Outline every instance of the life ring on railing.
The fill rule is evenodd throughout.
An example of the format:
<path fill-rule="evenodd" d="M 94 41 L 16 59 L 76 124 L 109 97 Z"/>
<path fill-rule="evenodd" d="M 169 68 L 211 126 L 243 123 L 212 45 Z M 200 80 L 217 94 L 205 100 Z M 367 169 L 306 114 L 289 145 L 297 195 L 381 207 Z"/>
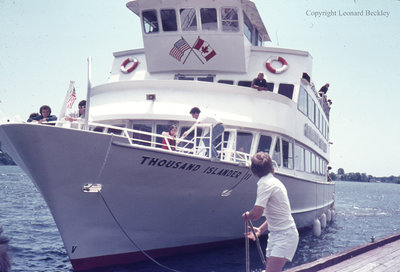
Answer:
<path fill-rule="evenodd" d="M 126 58 L 122 63 L 120 68 L 121 72 L 125 73 L 129 73 L 133 71 L 137 66 L 139 62 L 138 61 L 136 58 Z M 132 63 L 131 65 L 129 64 Z"/>
<path fill-rule="evenodd" d="M 287 70 L 288 68 L 288 64 L 286 60 L 284 58 L 280 57 L 273 56 L 268 59 L 266 63 L 266 68 L 272 73 L 279 74 Z M 281 63 L 282 65 L 283 66 L 279 68 L 275 68 L 271 66 L 271 62 L 274 62 L 272 61 L 277 61 Z"/>

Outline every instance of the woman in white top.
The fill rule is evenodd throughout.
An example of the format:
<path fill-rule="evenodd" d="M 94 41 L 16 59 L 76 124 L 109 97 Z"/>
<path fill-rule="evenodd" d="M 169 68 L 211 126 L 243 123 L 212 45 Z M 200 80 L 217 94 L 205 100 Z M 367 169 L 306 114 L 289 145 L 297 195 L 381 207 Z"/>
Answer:
<path fill-rule="evenodd" d="M 260 227 L 254 229 L 257 237 L 268 230 L 269 234 L 266 252 L 267 257 L 266 272 L 276 272 L 281 271 L 287 261 L 291 261 L 297 248 L 299 238 L 297 229 L 293 218 L 291 214 L 291 209 L 290 204 L 285 186 L 278 179 L 273 176 L 274 170 L 272 161 L 268 154 L 263 152 L 258 152 L 252 158 L 250 167 L 253 174 L 260 178 L 257 184 L 257 197 L 253 208 L 242 215 L 243 220 L 257 220 L 264 215 L 266 219 Z M 254 240 L 256 240 L 251 231 L 245 235 Z"/>

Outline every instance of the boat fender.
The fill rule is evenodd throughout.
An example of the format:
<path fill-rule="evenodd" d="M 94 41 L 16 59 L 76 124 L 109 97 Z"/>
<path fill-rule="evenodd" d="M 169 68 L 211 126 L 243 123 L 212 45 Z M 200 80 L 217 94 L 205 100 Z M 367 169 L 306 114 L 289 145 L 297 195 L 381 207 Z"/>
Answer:
<path fill-rule="evenodd" d="M 330 209 L 328 209 L 326 213 L 327 222 L 330 222 L 332 219 L 332 213 Z"/>
<path fill-rule="evenodd" d="M 319 220 L 317 219 L 316 218 L 313 224 L 313 232 L 315 236 L 319 237 L 321 234 L 321 224 Z"/>
<path fill-rule="evenodd" d="M 126 73 L 126 74 L 132 72 L 137 66 L 139 62 L 138 61 L 136 58 L 126 58 L 122 63 L 120 68 L 121 72 Z M 131 65 L 129 64 L 132 63 Z"/>
<path fill-rule="evenodd" d="M 289 65 L 285 59 L 281 57 L 271 56 L 273 57 L 268 58 L 266 64 L 266 68 L 272 73 L 278 74 L 282 73 L 287 70 Z M 281 63 L 283 65 L 279 68 L 275 68 L 271 66 L 271 64 L 273 61 L 277 61 Z"/>
<path fill-rule="evenodd" d="M 327 226 L 327 218 L 324 212 L 321 216 L 320 220 L 321 224 L 321 227 L 324 228 Z"/>

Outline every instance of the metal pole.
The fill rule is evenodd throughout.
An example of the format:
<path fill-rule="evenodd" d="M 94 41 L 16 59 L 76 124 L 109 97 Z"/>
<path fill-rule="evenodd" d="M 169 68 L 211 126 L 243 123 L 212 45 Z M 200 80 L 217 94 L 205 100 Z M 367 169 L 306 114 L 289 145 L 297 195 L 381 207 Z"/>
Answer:
<path fill-rule="evenodd" d="M 91 88 L 91 76 L 92 78 L 91 72 L 92 58 L 89 56 L 87 60 L 88 62 L 88 78 L 87 95 L 86 100 L 85 117 L 84 126 L 84 130 L 88 130 L 89 128 L 88 124 L 90 111 L 89 113 L 90 107 Z"/>
<path fill-rule="evenodd" d="M 250 272 L 250 261 L 249 244 L 249 239 L 247 235 L 245 237 L 245 249 L 246 253 L 245 251 L 246 257 L 246 272 Z M 245 225 L 245 233 L 249 232 L 248 231 L 248 223 L 246 220 Z"/>

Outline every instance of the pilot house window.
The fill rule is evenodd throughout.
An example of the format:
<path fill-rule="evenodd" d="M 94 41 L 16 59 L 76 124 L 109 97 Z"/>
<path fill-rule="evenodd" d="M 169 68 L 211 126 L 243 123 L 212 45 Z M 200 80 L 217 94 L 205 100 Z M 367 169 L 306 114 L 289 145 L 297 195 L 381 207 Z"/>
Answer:
<path fill-rule="evenodd" d="M 235 8 L 231 8 L 223 7 L 225 8 L 221 8 L 221 12 L 222 30 L 225 31 L 230 31 L 237 32 L 239 29 L 238 18 L 237 9 Z"/>
<path fill-rule="evenodd" d="M 158 22 L 157 18 L 157 14 L 156 10 L 146 10 L 148 11 L 143 11 L 142 15 L 143 17 L 143 23 L 144 31 L 146 34 L 158 32 L 159 30 Z"/>
<path fill-rule="evenodd" d="M 218 26 L 217 21 L 217 14 L 216 9 L 212 8 L 201 8 L 200 10 L 202 29 L 205 30 L 217 30 Z"/>
<path fill-rule="evenodd" d="M 175 31 L 177 30 L 176 13 L 174 9 L 164 9 L 162 10 L 161 11 L 161 17 L 162 21 L 163 31 Z"/>
<path fill-rule="evenodd" d="M 194 8 L 187 8 L 185 9 L 180 9 L 180 13 L 181 27 L 183 31 L 193 31 L 197 30 L 197 23 L 196 16 L 196 12 Z"/>

